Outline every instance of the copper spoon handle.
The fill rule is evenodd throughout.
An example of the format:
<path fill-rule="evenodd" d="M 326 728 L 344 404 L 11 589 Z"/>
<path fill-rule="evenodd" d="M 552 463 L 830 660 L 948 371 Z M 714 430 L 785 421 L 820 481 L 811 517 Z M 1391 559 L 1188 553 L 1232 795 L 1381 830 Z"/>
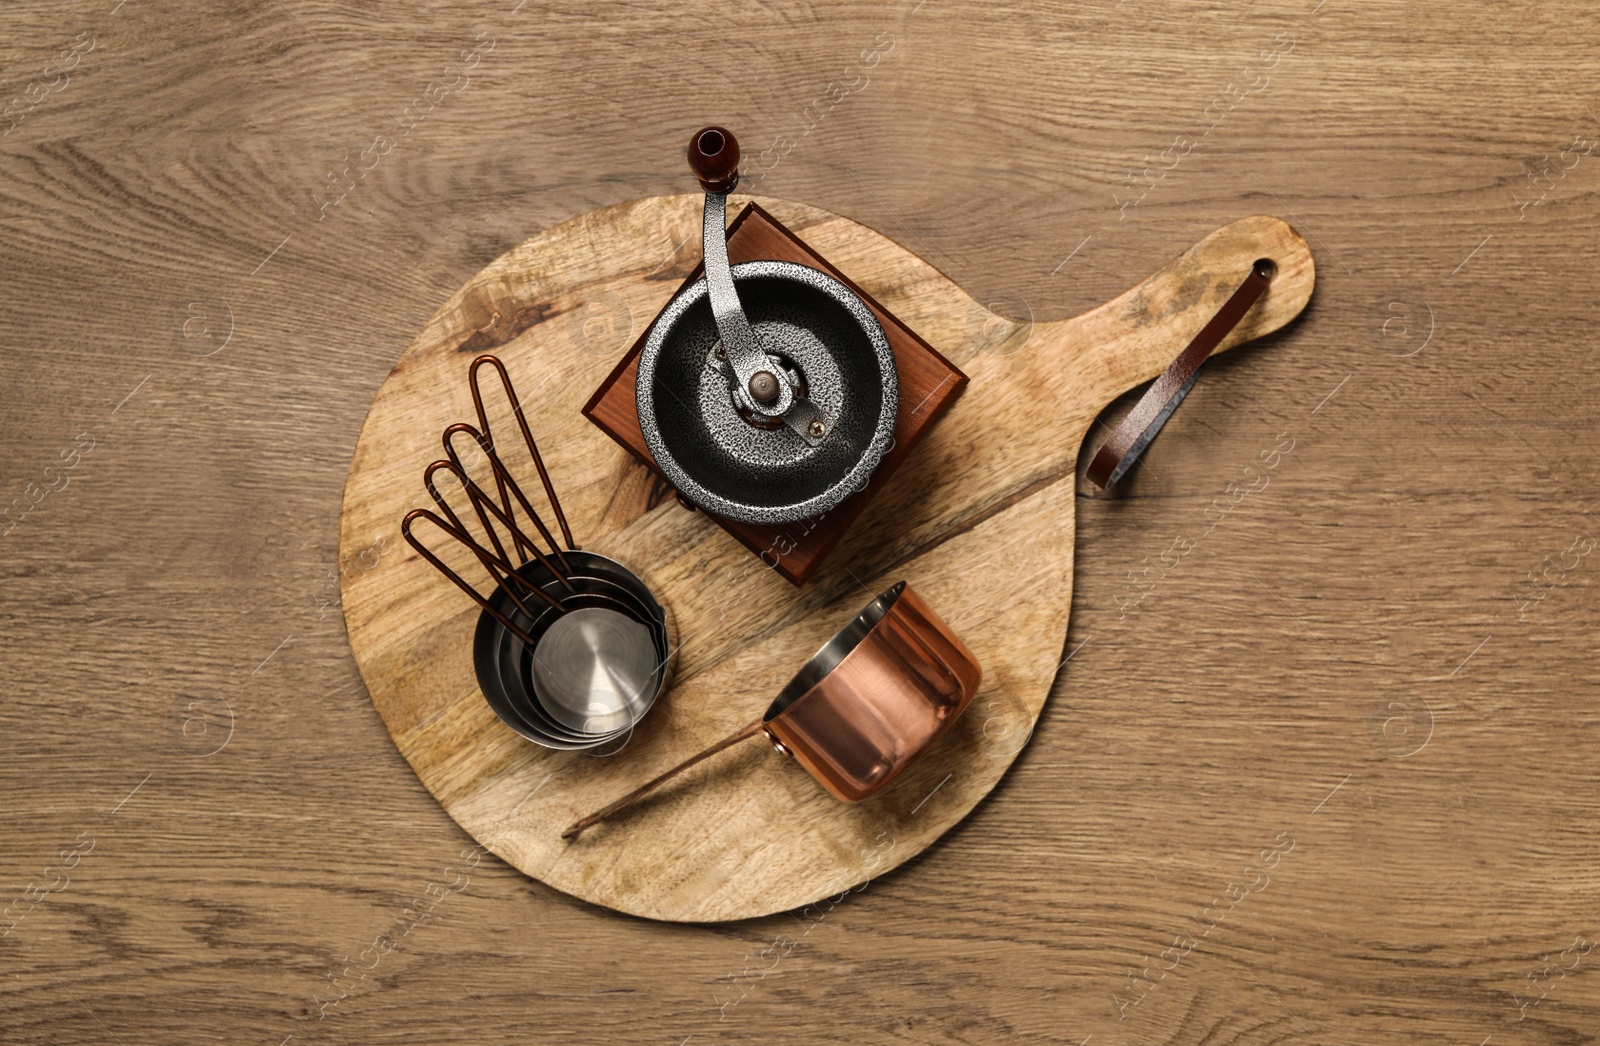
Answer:
<path fill-rule="evenodd" d="M 585 817 L 568 827 L 562 834 L 562 839 L 572 839 L 589 827 L 617 813 L 660 785 L 703 760 L 761 732 L 764 720 L 758 718 L 736 732 L 693 755 L 600 810 Z"/>

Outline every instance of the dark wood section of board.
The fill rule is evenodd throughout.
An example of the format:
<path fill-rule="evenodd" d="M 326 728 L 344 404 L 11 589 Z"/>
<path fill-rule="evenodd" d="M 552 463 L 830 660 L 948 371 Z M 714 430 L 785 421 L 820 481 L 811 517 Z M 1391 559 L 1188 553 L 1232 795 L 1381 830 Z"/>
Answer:
<path fill-rule="evenodd" d="M 872 310 L 882 325 L 894 352 L 899 382 L 900 409 L 894 432 L 894 443 L 866 486 L 830 512 L 811 519 L 784 525 L 749 524 L 708 513 L 721 527 L 796 586 L 805 583 L 898 466 L 955 401 L 969 380 L 958 368 L 764 209 L 750 202 L 729 226 L 728 247 L 730 263 L 770 259 L 792 261 L 818 268 L 845 282 Z M 658 473 L 638 422 L 635 397 L 639 356 L 653 324 L 653 318 L 584 408 L 582 413 L 647 466 Z M 682 286 L 688 286 L 700 278 L 704 267 L 697 265 Z"/>

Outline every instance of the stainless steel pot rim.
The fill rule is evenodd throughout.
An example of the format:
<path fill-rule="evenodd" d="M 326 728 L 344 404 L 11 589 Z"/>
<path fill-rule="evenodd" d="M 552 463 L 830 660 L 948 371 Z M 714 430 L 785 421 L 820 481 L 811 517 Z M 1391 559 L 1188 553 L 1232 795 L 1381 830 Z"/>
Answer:
<path fill-rule="evenodd" d="M 906 581 L 899 581 L 871 602 L 816 651 L 778 695 L 763 716 L 763 722 L 770 722 L 801 697 L 816 687 L 865 639 L 892 608 L 906 587 Z"/>
<path fill-rule="evenodd" d="M 771 506 L 737 503 L 705 487 L 685 471 L 662 439 L 652 397 L 645 392 L 652 387 L 668 333 L 676 327 L 686 311 L 708 295 L 708 284 L 703 276 L 674 297 L 653 324 L 639 358 L 636 401 L 642 432 L 655 463 L 676 489 L 705 510 L 735 520 L 766 525 L 794 522 L 822 514 L 865 485 L 892 443 L 898 411 L 898 381 L 884 381 L 882 407 L 871 440 L 852 468 L 825 491 L 794 504 Z M 896 375 L 893 351 L 877 317 L 849 287 L 828 273 L 799 263 L 776 260 L 741 262 L 730 267 L 737 287 L 739 280 L 765 277 L 795 280 L 821 291 L 844 308 L 867 335 L 882 375 Z"/>

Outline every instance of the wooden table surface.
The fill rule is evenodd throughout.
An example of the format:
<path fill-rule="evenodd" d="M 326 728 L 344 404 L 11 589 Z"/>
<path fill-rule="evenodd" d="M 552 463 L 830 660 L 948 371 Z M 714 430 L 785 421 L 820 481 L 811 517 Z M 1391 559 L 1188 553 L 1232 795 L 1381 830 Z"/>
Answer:
<path fill-rule="evenodd" d="M 1569 1044 L 1600 1030 L 1600 842 L 1595 833 L 1596 449 L 1596 217 L 1600 217 L 1599 14 L 1582 4 L 1125 1 L 1075 4 L 655 4 L 333 5 L 303 1 L 177 5 L 11 4 L 0 17 L 3 322 L 0 653 L 7 694 L 0 721 L 0 1041 L 7 1043 L 1267 1043 Z M 727 925 L 659 925 L 582 904 L 477 853 L 397 753 L 357 678 L 339 610 L 336 523 L 348 460 L 368 403 L 402 349 L 448 295 L 497 255 L 556 222 L 620 200 L 690 189 L 681 152 L 692 129 L 716 121 L 742 136 L 761 192 L 838 211 L 900 240 L 1000 313 L 1041 320 L 1077 314 L 1117 294 L 1229 219 L 1264 211 L 1291 221 L 1315 250 L 1321 285 L 1289 330 L 1216 361 L 1115 497 L 1080 484 L 1076 594 L 1065 665 L 1028 749 L 976 813 L 921 857 L 822 908 Z M 600 312 L 573 320 L 570 336 L 627 344 L 629 319 Z M 687 272 L 695 248 L 662 243 L 663 266 Z"/>

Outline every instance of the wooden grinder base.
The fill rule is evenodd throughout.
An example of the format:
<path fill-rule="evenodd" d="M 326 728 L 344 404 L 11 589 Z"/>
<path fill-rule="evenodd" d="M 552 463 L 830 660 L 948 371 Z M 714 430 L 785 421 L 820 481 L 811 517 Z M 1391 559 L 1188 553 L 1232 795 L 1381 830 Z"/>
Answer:
<path fill-rule="evenodd" d="M 616 351 L 659 311 L 699 256 L 674 247 L 698 242 L 701 195 L 647 198 L 587 214 L 544 232 L 493 262 L 446 302 L 402 356 L 375 398 L 354 453 L 341 514 L 340 553 L 353 557 L 381 542 L 400 546 L 370 570 L 342 576 L 342 600 L 351 646 L 376 709 L 420 780 L 465 830 L 524 873 L 590 902 L 650 918 L 685 921 L 735 920 L 798 907 L 884 873 L 919 853 L 967 814 L 997 783 L 1029 737 L 1061 664 L 1072 591 L 1075 466 L 1082 437 L 1106 403 L 1159 373 L 1229 295 L 1258 257 L 1272 258 L 1279 276 L 1218 351 L 1281 328 L 1304 308 L 1315 280 L 1310 249 L 1284 221 L 1259 215 L 1226 225 L 1116 300 L 1069 320 L 1023 325 L 992 315 L 931 266 L 889 239 L 841 216 L 766 197 L 760 203 L 970 376 L 969 388 L 877 494 L 804 588 L 795 589 L 704 516 L 662 501 L 655 477 L 580 413 L 616 363 Z M 446 425 L 473 417 L 465 370 L 476 352 L 495 350 L 510 369 L 580 545 L 630 564 L 675 615 L 681 644 L 675 681 L 620 753 L 604 758 L 545 750 L 522 739 L 492 715 L 475 683 L 469 648 L 478 608 L 395 536 L 403 513 L 427 502 L 420 479 Z M 875 594 L 907 579 L 974 652 L 986 673 L 972 707 L 926 758 L 878 796 L 853 806 L 837 802 L 797 765 L 755 741 L 706 761 L 633 809 L 567 843 L 562 828 L 758 715 L 797 668 Z"/>

